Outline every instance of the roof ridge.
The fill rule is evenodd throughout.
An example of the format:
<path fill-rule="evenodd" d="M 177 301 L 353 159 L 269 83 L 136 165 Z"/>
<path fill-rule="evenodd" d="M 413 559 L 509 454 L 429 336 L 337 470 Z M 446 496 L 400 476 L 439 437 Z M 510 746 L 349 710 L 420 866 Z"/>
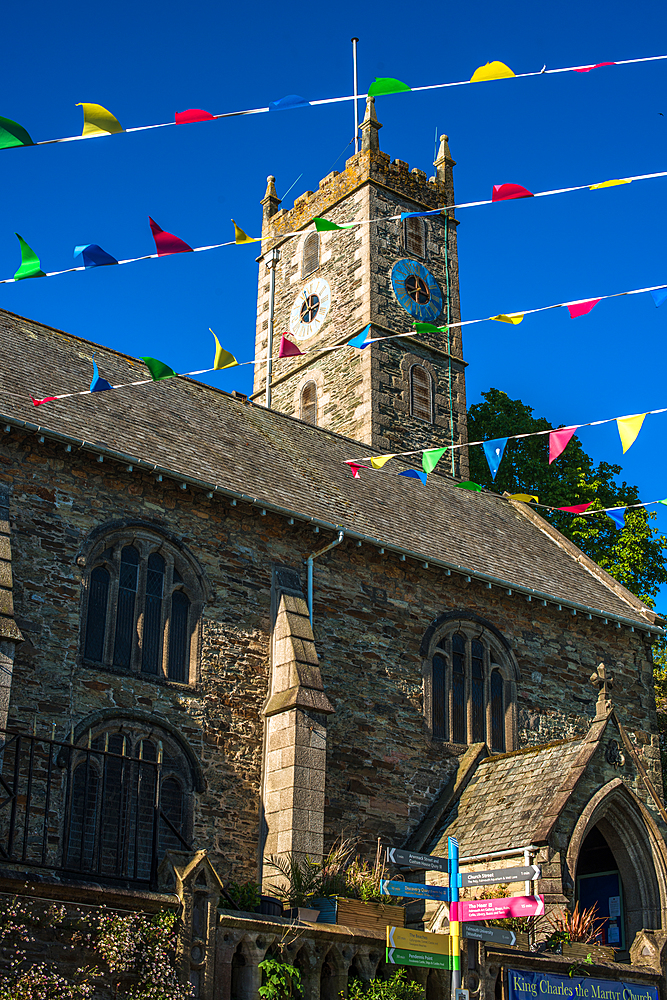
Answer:
<path fill-rule="evenodd" d="M 542 751 L 569 743 L 573 743 L 579 740 L 583 740 L 585 736 L 575 736 L 564 739 L 541 744 L 532 745 L 528 747 L 519 748 L 519 749 L 501 754 L 493 754 L 480 761 L 480 767 L 484 764 L 531 753 L 538 753 Z"/>

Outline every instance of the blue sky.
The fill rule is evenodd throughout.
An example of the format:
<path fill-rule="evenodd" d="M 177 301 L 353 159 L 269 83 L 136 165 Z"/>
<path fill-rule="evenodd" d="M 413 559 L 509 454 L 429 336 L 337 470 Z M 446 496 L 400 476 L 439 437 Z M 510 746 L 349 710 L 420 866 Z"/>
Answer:
<path fill-rule="evenodd" d="M 663 2 L 533 2 L 434 4 L 412 9 L 401 3 L 267 4 L 116 2 L 113 7 L 66 2 L 58 5 L 13 5 L 5 11 L 0 114 L 20 122 L 36 140 L 77 134 L 81 128 L 80 100 L 99 103 L 111 110 L 125 127 L 173 120 L 173 112 L 199 106 L 213 113 L 262 106 L 292 92 L 311 99 L 351 93 L 351 37 L 358 35 L 360 90 L 378 76 L 394 76 L 414 86 L 468 78 L 479 64 L 500 58 L 517 72 L 667 53 L 667 8 Z M 345 103 L 1 153 L 0 276 L 11 276 L 19 263 L 15 230 L 39 253 L 45 271 L 71 266 L 73 246 L 94 241 L 119 258 L 153 252 L 147 215 L 194 246 L 232 238 L 231 216 L 250 233 L 258 233 L 267 174 L 275 173 L 279 196 L 302 174 L 284 206 L 351 155 L 352 107 Z M 493 183 L 518 182 L 535 191 L 667 169 L 667 61 L 378 98 L 382 149 L 431 173 L 435 130 L 449 134 L 458 202 L 489 197 Z M 463 210 L 459 216 L 460 285 L 464 319 L 667 282 L 665 238 L 667 178 L 605 190 Z M 155 355 L 182 371 L 205 367 L 212 355 L 209 325 L 240 359 L 253 357 L 257 247 L 250 245 L 0 287 L 0 306 L 137 356 Z M 601 303 L 589 316 L 571 321 L 565 309 L 526 319 L 520 327 L 481 323 L 463 334 L 469 402 L 491 385 L 522 399 L 555 423 L 577 422 L 664 406 L 667 311 L 643 296 Z M 582 441 L 595 458 L 623 464 L 622 478 L 638 484 L 644 500 L 667 496 L 666 460 L 667 415 L 649 418 L 637 442 L 623 458 L 615 426 L 581 432 Z M 250 367 L 211 377 L 220 388 L 250 390 Z M 660 508 L 658 524 L 667 533 L 667 508 Z M 57 392 L 45 376 L 36 389 Z"/>

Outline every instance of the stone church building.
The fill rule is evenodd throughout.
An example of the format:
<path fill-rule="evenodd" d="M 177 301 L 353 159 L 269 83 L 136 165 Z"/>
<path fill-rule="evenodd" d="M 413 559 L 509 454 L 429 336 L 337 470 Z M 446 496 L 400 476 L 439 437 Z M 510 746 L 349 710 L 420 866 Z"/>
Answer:
<path fill-rule="evenodd" d="M 103 377 L 118 385 L 144 378 L 143 362 L 3 310 L 0 315 L 3 358 L 0 388 L 0 621 L 2 765 L 0 780 L 0 892 L 130 908 L 184 907 L 178 968 L 204 1000 L 253 1000 L 260 980 L 257 964 L 284 931 L 282 920 L 218 910 L 221 880 L 266 879 L 263 857 L 292 852 L 320 857 L 343 833 L 369 858 L 380 844 L 442 854 L 448 835 L 457 835 L 465 865 L 496 855 L 512 865 L 528 858 L 542 865 L 540 888 L 549 907 L 597 902 L 608 917 L 604 933 L 617 958 L 598 975 L 661 984 L 667 926 L 667 849 L 650 646 L 663 631 L 657 616 L 530 509 L 505 497 L 459 489 L 468 475 L 466 447 L 449 450 L 426 484 L 396 474 L 413 466 L 402 458 L 354 478 L 345 460 L 466 442 L 465 367 L 460 326 L 448 333 L 416 334 L 414 320 L 443 325 L 460 319 L 454 211 L 399 219 L 454 203 L 453 159 L 443 136 L 433 178 L 382 152 L 373 99 L 368 100 L 360 151 L 284 211 L 270 177 L 265 197 L 258 291 L 256 383 L 251 398 L 179 378 L 35 405 L 29 398 L 82 389 L 90 380 L 92 351 Z M 338 925 L 307 924 L 291 950 L 310 999 L 335 1000 L 350 976 L 386 976 L 383 935 Z M 504 996 L 502 969 L 563 961 L 484 946 L 468 953 L 467 982 L 474 1000 Z M 414 969 L 431 1000 L 448 995 L 448 973 Z M 446 930 L 446 907 L 413 914 L 414 928 Z M 372 337 L 407 336 L 333 351 L 370 324 Z M 277 356 L 282 331 L 305 353 L 292 359 Z M 356 228 L 316 232 L 315 217 Z M 273 358 L 266 358 L 273 314 Z"/>

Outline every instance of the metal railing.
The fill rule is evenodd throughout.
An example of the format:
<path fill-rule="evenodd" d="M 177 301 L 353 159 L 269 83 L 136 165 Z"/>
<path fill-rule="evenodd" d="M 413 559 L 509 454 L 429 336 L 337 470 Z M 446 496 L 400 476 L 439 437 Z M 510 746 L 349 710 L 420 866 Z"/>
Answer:
<path fill-rule="evenodd" d="M 108 732 L 93 739 L 89 733 L 85 747 L 17 732 L 0 730 L 0 864 L 51 870 L 66 878 L 87 878 L 152 888 L 157 886 L 158 861 L 167 848 L 193 849 L 162 807 L 163 764 L 161 747 L 146 743 L 150 759 L 143 755 L 144 743 L 139 743 L 139 756 L 127 755 L 125 737 L 113 733 L 111 750 Z"/>

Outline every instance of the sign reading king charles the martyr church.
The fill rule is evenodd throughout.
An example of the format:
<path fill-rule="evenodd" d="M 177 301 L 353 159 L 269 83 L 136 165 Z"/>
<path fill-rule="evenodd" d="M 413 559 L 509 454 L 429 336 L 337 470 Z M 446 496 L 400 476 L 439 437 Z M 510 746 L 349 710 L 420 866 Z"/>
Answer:
<path fill-rule="evenodd" d="M 653 986 L 614 980 L 607 980 L 575 977 L 570 978 L 520 970 L 508 969 L 509 1000 L 530 1000 L 530 998 L 547 998 L 560 997 L 585 1000 L 658 1000 L 658 989 Z"/>

